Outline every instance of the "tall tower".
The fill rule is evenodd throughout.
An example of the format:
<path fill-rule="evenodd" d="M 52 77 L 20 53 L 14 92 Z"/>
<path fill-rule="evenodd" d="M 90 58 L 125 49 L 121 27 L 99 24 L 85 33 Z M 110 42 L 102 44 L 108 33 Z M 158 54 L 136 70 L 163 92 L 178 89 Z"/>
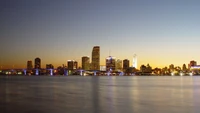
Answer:
<path fill-rule="evenodd" d="M 100 70 L 100 46 L 94 46 L 92 52 L 92 58 L 91 69 L 94 70 Z"/>
<path fill-rule="evenodd" d="M 78 68 L 78 62 L 73 60 L 68 60 L 67 63 L 68 64 L 68 68 L 69 70 L 73 70 Z"/>
<path fill-rule="evenodd" d="M 116 67 L 116 58 L 111 56 L 110 55 L 107 59 L 106 57 L 106 71 L 112 71 L 110 70 L 115 71 Z"/>
<path fill-rule="evenodd" d="M 35 61 L 35 69 L 40 69 L 41 67 L 41 59 L 40 58 L 36 58 Z"/>
<path fill-rule="evenodd" d="M 32 63 L 32 61 L 27 61 L 27 69 L 30 70 L 33 68 Z"/>
<path fill-rule="evenodd" d="M 138 55 L 134 54 L 133 59 L 133 68 L 134 66 L 137 70 L 137 56 Z"/>
<path fill-rule="evenodd" d="M 83 56 L 82 59 L 82 69 L 87 70 L 91 69 L 90 68 L 90 58 L 87 56 Z"/>
<path fill-rule="evenodd" d="M 127 70 L 128 69 L 130 64 L 129 65 L 129 60 L 128 59 L 124 59 L 123 62 L 123 70 Z"/>
<path fill-rule="evenodd" d="M 122 60 L 118 59 L 116 61 L 116 71 L 122 71 Z"/>

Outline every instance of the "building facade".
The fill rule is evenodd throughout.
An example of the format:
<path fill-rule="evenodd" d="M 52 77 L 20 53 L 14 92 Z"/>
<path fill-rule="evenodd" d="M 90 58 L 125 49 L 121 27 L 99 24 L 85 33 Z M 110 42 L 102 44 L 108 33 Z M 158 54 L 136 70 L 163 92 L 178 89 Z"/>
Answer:
<path fill-rule="evenodd" d="M 192 66 L 196 66 L 197 64 L 197 62 L 193 60 L 191 61 L 190 62 L 188 65 L 189 70 Z"/>
<path fill-rule="evenodd" d="M 41 59 L 39 58 L 35 58 L 35 69 L 40 69 L 41 67 Z"/>
<path fill-rule="evenodd" d="M 46 64 L 46 69 L 54 69 L 54 66 L 51 64 Z"/>
<path fill-rule="evenodd" d="M 123 69 L 124 71 L 128 69 L 130 65 L 130 61 L 128 59 L 124 59 L 123 62 Z"/>
<path fill-rule="evenodd" d="M 115 57 L 109 56 L 110 57 L 106 58 L 106 71 L 115 71 L 116 69 L 116 58 Z"/>
<path fill-rule="evenodd" d="M 87 56 L 83 56 L 82 59 L 82 69 L 87 70 L 91 69 L 90 68 L 90 58 Z"/>
<path fill-rule="evenodd" d="M 28 70 L 32 70 L 33 68 L 32 61 L 27 61 L 27 68 Z"/>
<path fill-rule="evenodd" d="M 133 57 L 133 65 L 132 65 L 136 70 L 137 68 L 137 56 L 136 53 Z"/>
<path fill-rule="evenodd" d="M 68 68 L 69 70 L 73 70 L 78 69 L 78 62 L 73 60 L 68 60 L 67 65 L 68 63 Z"/>
<path fill-rule="evenodd" d="M 122 67 L 122 60 L 118 59 L 116 61 L 116 71 L 122 71 L 123 70 Z"/>
<path fill-rule="evenodd" d="M 94 46 L 92 52 L 92 58 L 91 69 L 94 70 L 100 70 L 100 46 Z"/>

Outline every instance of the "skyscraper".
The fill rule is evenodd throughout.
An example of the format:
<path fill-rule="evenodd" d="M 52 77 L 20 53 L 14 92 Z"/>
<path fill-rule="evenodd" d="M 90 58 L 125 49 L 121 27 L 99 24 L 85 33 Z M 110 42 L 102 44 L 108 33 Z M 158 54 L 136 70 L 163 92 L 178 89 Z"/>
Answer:
<path fill-rule="evenodd" d="M 138 55 L 134 54 L 133 59 L 133 68 L 134 66 L 137 70 L 137 56 Z"/>
<path fill-rule="evenodd" d="M 32 61 L 27 61 L 27 69 L 30 70 L 33 68 Z"/>
<path fill-rule="evenodd" d="M 115 71 L 116 67 L 116 58 L 111 56 L 110 55 L 107 59 L 106 57 L 106 71 Z"/>
<path fill-rule="evenodd" d="M 78 69 L 78 62 L 76 61 L 74 61 L 73 69 Z"/>
<path fill-rule="evenodd" d="M 192 66 L 196 66 L 197 64 L 197 62 L 193 60 L 191 61 L 190 62 L 188 65 L 189 70 Z"/>
<path fill-rule="evenodd" d="M 90 68 L 90 58 L 87 56 L 83 56 L 82 59 L 82 69 L 87 70 L 91 69 Z"/>
<path fill-rule="evenodd" d="M 129 60 L 128 59 L 124 59 L 123 62 L 123 69 L 124 71 L 128 69 L 130 64 L 129 65 Z"/>
<path fill-rule="evenodd" d="M 41 59 L 40 58 L 36 58 L 35 61 L 35 69 L 40 69 L 41 67 Z"/>
<path fill-rule="evenodd" d="M 170 72 L 173 72 L 174 70 L 174 65 L 172 63 L 169 67 Z"/>
<path fill-rule="evenodd" d="M 182 68 L 182 72 L 183 70 L 184 72 L 188 70 L 187 69 L 186 64 L 183 64 Z"/>
<path fill-rule="evenodd" d="M 116 61 L 116 70 L 118 71 L 122 71 L 122 60 L 118 59 Z"/>
<path fill-rule="evenodd" d="M 92 58 L 91 69 L 94 70 L 100 70 L 100 46 L 94 46 L 92 52 Z"/>
<path fill-rule="evenodd" d="M 68 63 L 68 68 L 69 70 L 73 70 L 78 68 L 78 62 L 73 60 L 68 60 L 67 65 Z"/>

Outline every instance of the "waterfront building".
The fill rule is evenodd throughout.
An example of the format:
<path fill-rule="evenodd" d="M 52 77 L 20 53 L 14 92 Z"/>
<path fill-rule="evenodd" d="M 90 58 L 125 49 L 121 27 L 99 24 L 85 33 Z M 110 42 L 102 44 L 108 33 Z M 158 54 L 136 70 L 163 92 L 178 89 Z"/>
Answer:
<path fill-rule="evenodd" d="M 116 58 L 111 56 L 110 55 L 107 59 L 106 57 L 106 71 L 115 71 L 116 67 Z"/>
<path fill-rule="evenodd" d="M 169 71 L 172 72 L 174 71 L 174 65 L 172 64 L 170 65 L 169 66 Z"/>
<path fill-rule="evenodd" d="M 137 56 L 136 53 L 133 57 L 133 65 L 132 65 L 136 70 L 137 68 Z"/>
<path fill-rule="evenodd" d="M 143 65 L 141 65 L 140 69 L 140 73 L 141 71 L 144 75 L 144 73 L 148 74 L 146 73 L 151 74 L 152 72 L 152 68 L 148 63 L 147 66 Z"/>
<path fill-rule="evenodd" d="M 94 70 L 100 70 L 100 46 L 94 46 L 92 52 L 92 58 L 91 69 Z"/>
<path fill-rule="evenodd" d="M 122 60 L 118 59 L 116 61 L 116 71 L 122 71 Z"/>
<path fill-rule="evenodd" d="M 190 62 L 188 65 L 189 70 L 192 66 L 196 66 L 197 64 L 197 62 L 193 60 L 191 61 Z"/>
<path fill-rule="evenodd" d="M 35 58 L 35 69 L 40 69 L 41 67 L 41 59 L 39 58 Z"/>
<path fill-rule="evenodd" d="M 182 69 L 182 71 L 186 72 L 187 70 L 186 64 L 183 64 Z"/>
<path fill-rule="evenodd" d="M 74 70 L 78 68 L 78 62 L 73 60 L 68 60 L 67 65 L 68 63 L 68 69 L 70 70 Z"/>
<path fill-rule="evenodd" d="M 90 58 L 87 56 L 83 56 L 82 59 L 82 69 L 87 70 L 91 69 L 90 68 Z"/>
<path fill-rule="evenodd" d="M 54 69 L 54 66 L 51 64 L 46 64 L 46 69 Z"/>
<path fill-rule="evenodd" d="M 30 61 L 27 61 L 27 70 L 31 70 L 33 68 L 32 61 L 28 60 Z"/>
<path fill-rule="evenodd" d="M 130 64 L 129 60 L 128 59 L 124 59 L 123 62 L 123 70 L 125 71 L 129 68 Z"/>

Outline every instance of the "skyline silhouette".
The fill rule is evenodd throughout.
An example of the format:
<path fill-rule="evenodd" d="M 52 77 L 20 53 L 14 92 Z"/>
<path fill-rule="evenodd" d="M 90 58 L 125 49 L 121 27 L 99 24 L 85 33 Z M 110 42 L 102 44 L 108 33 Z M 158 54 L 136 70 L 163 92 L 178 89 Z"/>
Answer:
<path fill-rule="evenodd" d="M 66 62 L 63 62 L 63 63 L 59 65 L 55 65 L 51 63 L 42 63 L 44 62 L 42 61 L 46 59 L 41 59 L 40 57 L 37 57 L 33 59 L 30 59 L 23 63 L 26 64 L 22 67 L 15 67 L 15 65 L 12 65 L 8 67 L 3 67 L 1 64 L 0 69 L 16 69 L 29 68 L 31 64 L 32 69 L 33 68 L 35 68 L 39 66 L 39 68 L 45 68 L 47 64 L 48 65 L 52 65 L 55 68 L 62 66 L 66 66 L 68 65 L 68 61 L 74 61 L 78 63 L 77 67 L 80 68 L 82 68 L 82 62 L 86 62 L 82 59 L 83 57 L 87 58 L 89 64 L 88 65 L 91 69 L 96 70 L 100 69 L 100 67 L 93 69 L 95 66 L 93 61 L 92 63 L 92 56 L 82 56 L 80 57 L 81 61 L 80 62 L 76 60 L 72 59 L 66 59 Z M 190 62 L 195 62 L 195 65 L 198 65 L 196 60 L 191 60 L 187 62 L 189 63 L 184 63 L 181 65 L 174 65 L 174 63 L 169 63 L 171 62 L 167 63 L 170 65 L 166 65 L 162 67 L 154 67 L 150 64 L 149 63 L 145 64 L 137 65 L 138 63 L 137 59 L 136 54 L 134 54 L 132 59 L 126 59 L 128 58 L 122 59 L 117 58 L 119 57 L 113 56 L 109 56 L 105 58 L 103 58 L 105 60 L 104 64 L 98 64 L 98 60 L 97 61 L 97 63 L 95 59 L 96 59 L 102 59 L 101 57 L 101 53 L 100 48 L 102 47 L 98 46 L 94 46 L 92 50 L 91 52 L 93 56 L 93 52 L 95 51 L 95 54 L 94 59 L 97 64 L 96 65 L 102 66 L 106 66 L 107 59 L 110 57 L 113 57 L 116 61 L 119 60 L 123 61 L 124 60 L 128 60 L 129 62 L 129 67 L 136 67 L 136 69 L 140 69 L 140 67 L 145 65 L 149 65 L 153 68 L 164 68 L 168 67 L 167 68 L 171 66 L 172 65 L 176 67 L 180 67 L 180 68 L 184 65 L 189 68 L 188 65 L 192 63 Z M 97 52 L 94 48 L 98 48 Z M 123 66 L 123 64 L 120 65 Z M 98 54 L 97 56 L 95 55 Z M 40 62 L 39 64 L 37 63 Z M 99 58 L 98 57 L 99 54 Z M 39 62 L 38 60 L 39 58 Z M 85 58 L 84 60 L 86 60 Z"/>

